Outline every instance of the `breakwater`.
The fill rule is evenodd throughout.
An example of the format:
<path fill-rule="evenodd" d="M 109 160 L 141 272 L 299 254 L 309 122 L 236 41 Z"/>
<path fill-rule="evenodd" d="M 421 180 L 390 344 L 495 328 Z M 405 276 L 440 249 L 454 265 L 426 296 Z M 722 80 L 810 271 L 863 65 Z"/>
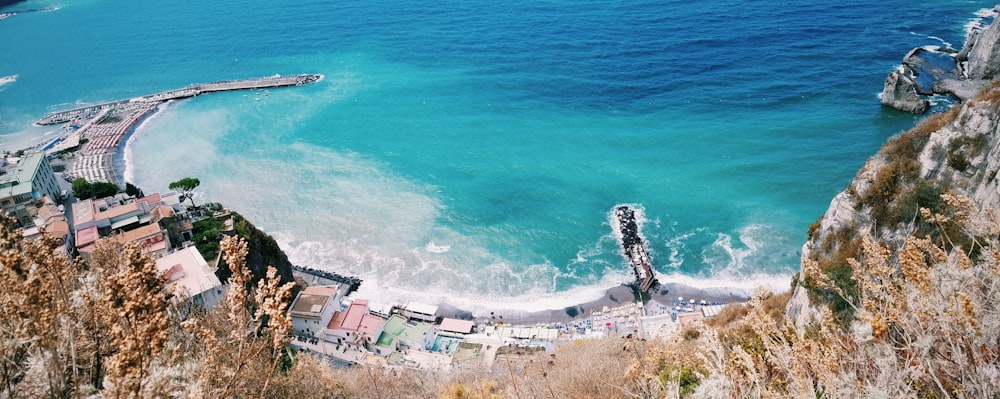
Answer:
<path fill-rule="evenodd" d="M 319 270 L 308 267 L 293 265 L 293 271 L 309 275 L 319 279 L 328 280 L 321 283 L 326 284 L 333 282 L 349 285 L 348 293 L 355 291 L 360 287 L 362 280 L 359 278 L 351 276 L 345 276 L 337 273 L 321 270 Z"/>
<path fill-rule="evenodd" d="M 623 254 L 632 267 L 635 274 L 637 287 L 639 291 L 644 293 L 657 284 L 657 280 L 651 264 L 651 260 L 640 232 L 634 209 L 626 205 L 619 205 L 613 210 L 612 224 L 615 228 L 623 249 Z"/>
<path fill-rule="evenodd" d="M 102 181 L 123 184 L 123 179 L 114 165 L 120 164 L 121 148 L 138 123 L 151 114 L 164 102 L 188 98 L 208 93 L 241 90 L 253 90 L 297 86 L 318 82 L 324 78 L 321 74 L 301 74 L 289 76 L 276 76 L 238 80 L 230 80 L 190 85 L 180 89 L 166 91 L 129 99 L 103 103 L 52 113 L 37 121 L 35 125 L 66 125 L 56 144 L 46 147 L 45 152 L 50 153 L 76 150 L 66 173 L 67 180 L 81 177 L 89 181 Z"/>

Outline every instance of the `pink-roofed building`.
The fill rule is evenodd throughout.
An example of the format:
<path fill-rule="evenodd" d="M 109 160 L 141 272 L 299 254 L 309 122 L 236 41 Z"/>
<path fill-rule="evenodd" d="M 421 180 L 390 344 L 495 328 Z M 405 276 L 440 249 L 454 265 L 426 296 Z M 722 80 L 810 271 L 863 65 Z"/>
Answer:
<path fill-rule="evenodd" d="M 385 320 L 368 312 L 368 301 L 363 299 L 356 299 L 343 311 L 335 313 L 324 331 L 324 340 L 335 343 L 344 343 L 356 345 L 373 345 L 381 333 Z"/>
<path fill-rule="evenodd" d="M 96 225 L 94 218 L 95 212 L 93 203 L 91 199 L 83 199 L 72 204 L 74 224 L 75 229 L 78 230 L 85 229 Z"/>
<path fill-rule="evenodd" d="M 133 242 L 139 244 L 142 253 L 152 256 L 154 258 L 159 258 L 165 255 L 169 248 L 169 241 L 164 230 L 157 224 L 151 224 L 113 236 L 117 240 L 122 244 Z"/>
<path fill-rule="evenodd" d="M 75 236 L 75 244 L 79 252 L 88 254 L 92 252 L 94 243 L 100 238 L 97 227 L 92 225 L 92 226 L 82 229 L 77 229 Z"/>
<path fill-rule="evenodd" d="M 340 309 L 340 300 L 342 296 L 338 286 L 311 286 L 300 292 L 291 306 L 289 312 L 292 318 L 293 330 L 295 334 L 320 337 L 323 330 L 330 322 L 333 317 Z"/>
<path fill-rule="evenodd" d="M 157 257 L 165 256 L 172 248 L 179 247 L 183 241 L 191 238 L 192 225 L 189 220 L 177 213 L 167 202 L 176 200 L 175 196 L 162 196 L 158 193 L 132 200 L 127 198 L 111 197 L 96 200 L 84 199 L 73 204 L 73 212 L 74 226 L 77 231 L 87 231 L 83 241 L 76 240 L 77 250 L 86 255 L 93 251 L 89 229 L 95 226 L 98 237 L 113 237 L 121 243 L 138 242 L 144 253 Z"/>

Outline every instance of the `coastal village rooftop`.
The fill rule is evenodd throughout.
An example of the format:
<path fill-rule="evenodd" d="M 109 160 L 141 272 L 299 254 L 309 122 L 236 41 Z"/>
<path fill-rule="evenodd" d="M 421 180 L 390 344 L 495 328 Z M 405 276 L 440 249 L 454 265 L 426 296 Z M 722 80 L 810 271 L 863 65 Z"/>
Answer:
<path fill-rule="evenodd" d="M 336 295 L 338 291 L 334 288 L 326 287 L 309 287 L 300 294 L 290 309 L 291 314 L 304 317 L 320 317 L 328 303 L 331 295 Z"/>
<path fill-rule="evenodd" d="M 397 350 L 400 345 L 407 346 L 417 349 L 421 348 L 425 339 L 431 328 L 431 324 L 423 322 L 418 322 L 413 324 L 409 323 L 402 317 L 398 315 L 394 315 L 386 321 L 383 331 L 376 342 L 376 346 L 381 347 L 390 351 Z"/>
<path fill-rule="evenodd" d="M 197 249 L 193 246 L 172 253 L 156 260 L 157 269 L 165 277 L 179 299 L 191 298 L 196 305 L 212 308 L 218 304 L 224 291 L 221 283 L 213 269 L 209 267 L 206 261 Z"/>

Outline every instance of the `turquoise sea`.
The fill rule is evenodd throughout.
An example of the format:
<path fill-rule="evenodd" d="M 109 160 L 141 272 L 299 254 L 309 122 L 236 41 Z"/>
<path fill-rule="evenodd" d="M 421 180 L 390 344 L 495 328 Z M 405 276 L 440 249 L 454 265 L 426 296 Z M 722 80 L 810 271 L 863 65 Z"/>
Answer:
<path fill-rule="evenodd" d="M 763 283 L 783 290 L 797 270 L 807 228 L 887 138 L 911 126 L 916 117 L 882 108 L 876 99 L 886 76 L 913 46 L 962 46 L 967 24 L 992 3 L 980 1 L 638 1 L 438 2 L 232 1 L 32 0 L 3 10 L 56 7 L 56 11 L 27 13 L 0 20 L 0 78 L 9 77 L 0 86 L 0 149 L 13 150 L 54 130 L 30 125 L 48 112 L 75 106 L 138 96 L 201 82 L 285 74 L 320 73 L 327 77 L 316 85 L 259 92 L 231 92 L 170 103 L 137 130 L 126 149 L 128 179 L 148 192 L 166 191 L 168 182 L 189 176 L 202 180 L 195 201 L 224 203 L 276 237 L 294 263 L 363 277 L 361 295 L 377 300 L 446 300 L 470 308 L 550 309 L 598 297 L 604 289 L 632 279 L 607 220 L 614 204 L 633 203 L 644 211 L 643 229 L 662 281 L 746 290 Z"/>

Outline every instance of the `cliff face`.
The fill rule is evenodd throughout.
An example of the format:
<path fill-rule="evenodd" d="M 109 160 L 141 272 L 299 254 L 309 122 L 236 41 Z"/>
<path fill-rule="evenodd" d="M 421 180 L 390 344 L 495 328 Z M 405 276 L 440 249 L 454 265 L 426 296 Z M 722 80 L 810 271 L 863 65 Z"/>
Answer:
<path fill-rule="evenodd" d="M 828 210 L 810 230 L 810 236 L 802 251 L 803 264 L 808 260 L 820 261 L 823 271 L 835 273 L 846 258 L 853 257 L 861 235 L 892 245 L 901 243 L 904 237 L 914 234 L 920 235 L 922 226 L 918 213 L 920 207 L 932 209 L 940 205 L 940 194 L 949 193 L 968 196 L 979 209 L 1000 210 L 1000 191 L 996 178 L 1000 165 L 1000 88 L 992 88 L 946 113 L 930 116 L 911 130 L 892 139 L 874 156 L 868 160 L 848 187 L 833 199 Z M 799 278 L 798 284 L 785 312 L 799 327 L 818 316 L 818 309 L 811 303 L 818 295 L 809 295 L 810 290 L 804 278 Z"/>
<path fill-rule="evenodd" d="M 253 275 L 252 281 L 254 285 L 264 277 L 268 266 L 275 266 L 281 279 L 282 283 L 295 282 L 292 274 L 293 266 L 284 253 L 273 238 L 259 229 L 240 215 L 234 212 L 232 215 L 236 234 L 247 241 L 248 251 L 246 262 Z M 224 282 L 228 280 L 232 273 L 221 257 L 216 275 Z"/>
<path fill-rule="evenodd" d="M 863 236 L 898 248 L 908 235 L 929 236 L 935 234 L 919 215 L 921 207 L 935 212 L 944 207 L 940 194 L 958 194 L 970 198 L 979 209 L 1000 210 L 1000 193 L 996 179 L 1000 164 L 1000 110 L 1000 86 L 988 81 L 1000 72 L 1000 23 L 972 28 L 962 51 L 954 54 L 955 70 L 930 72 L 931 68 L 922 67 L 927 51 L 916 49 L 909 52 L 900 68 L 888 76 L 882 98 L 883 104 L 913 112 L 923 112 L 919 86 L 912 78 L 921 72 L 935 73 L 934 91 L 951 93 L 964 102 L 944 113 L 928 116 L 911 130 L 889 140 L 877 154 L 868 160 L 844 191 L 835 196 L 825 214 L 810 228 L 809 239 L 802 247 L 803 269 L 799 272 L 792 298 L 786 308 L 786 314 L 799 327 L 820 316 L 816 301 L 829 304 L 845 323 L 851 319 L 852 306 L 842 299 L 843 295 L 819 289 L 806 278 L 805 265 L 813 261 L 849 298 L 855 288 L 849 259 L 858 259 Z"/>

